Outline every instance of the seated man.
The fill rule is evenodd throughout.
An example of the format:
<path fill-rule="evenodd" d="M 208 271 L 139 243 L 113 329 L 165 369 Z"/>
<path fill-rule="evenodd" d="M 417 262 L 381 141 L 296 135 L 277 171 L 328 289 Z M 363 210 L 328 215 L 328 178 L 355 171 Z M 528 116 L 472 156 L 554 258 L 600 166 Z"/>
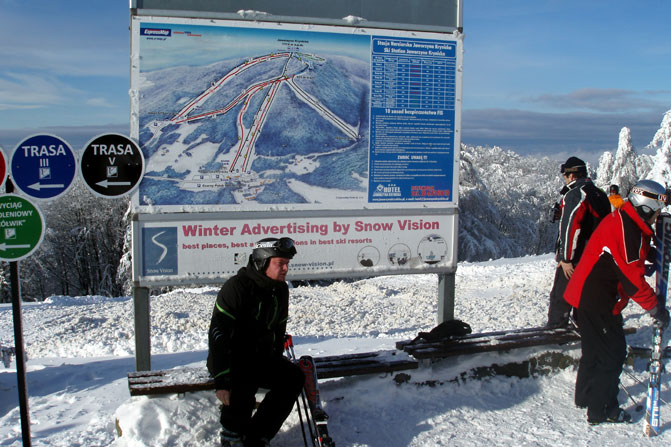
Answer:
<path fill-rule="evenodd" d="M 221 442 L 224 447 L 243 446 L 247 447 L 266 446 L 279 430 L 284 421 L 290 413 L 304 384 L 304 375 L 299 367 L 283 356 L 284 340 L 288 315 L 288 287 L 285 281 L 289 262 L 297 252 L 290 238 L 265 238 L 256 243 L 247 265 L 225 283 L 219 291 L 215 304 L 208 336 L 209 348 L 207 367 L 215 380 L 216 396 L 222 403 L 220 421 L 222 425 Z M 261 386 L 269 390 L 254 415 L 255 395 Z"/>

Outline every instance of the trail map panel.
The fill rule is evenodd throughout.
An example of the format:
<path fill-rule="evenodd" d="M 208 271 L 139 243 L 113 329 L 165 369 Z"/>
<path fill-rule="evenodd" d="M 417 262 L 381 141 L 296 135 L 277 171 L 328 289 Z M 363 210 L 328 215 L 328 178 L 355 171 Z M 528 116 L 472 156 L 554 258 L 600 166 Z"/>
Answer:
<path fill-rule="evenodd" d="M 461 42 L 443 34 L 326 26 L 157 17 L 133 17 L 133 124 L 146 161 L 146 172 L 135 196 L 135 206 L 165 212 L 190 210 L 205 211 L 267 210 L 274 208 L 293 210 L 388 208 L 401 201 L 404 207 L 456 206 L 455 146 L 457 53 Z"/>

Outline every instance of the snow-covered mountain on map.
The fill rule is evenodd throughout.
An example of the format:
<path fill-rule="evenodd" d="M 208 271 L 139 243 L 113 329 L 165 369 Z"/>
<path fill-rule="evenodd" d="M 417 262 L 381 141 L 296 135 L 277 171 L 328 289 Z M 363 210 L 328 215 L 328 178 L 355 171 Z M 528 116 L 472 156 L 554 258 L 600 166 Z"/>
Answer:
<path fill-rule="evenodd" d="M 147 163 L 146 174 L 140 188 L 140 204 L 165 205 L 240 204 L 247 203 L 274 204 L 318 203 L 337 193 L 365 194 L 368 173 L 369 117 L 369 66 L 364 62 L 355 58 L 284 51 L 240 59 L 228 60 L 205 66 L 181 66 L 140 74 L 139 138 Z"/>

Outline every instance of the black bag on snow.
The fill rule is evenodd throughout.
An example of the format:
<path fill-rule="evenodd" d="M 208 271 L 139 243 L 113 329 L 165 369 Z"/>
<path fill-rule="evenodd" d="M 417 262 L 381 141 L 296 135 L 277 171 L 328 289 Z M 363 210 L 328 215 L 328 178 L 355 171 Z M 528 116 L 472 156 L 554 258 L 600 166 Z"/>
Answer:
<path fill-rule="evenodd" d="M 448 320 L 441 323 L 435 327 L 429 332 L 419 332 L 417 337 L 410 343 L 414 343 L 421 339 L 431 342 L 452 337 L 458 337 L 466 335 L 472 332 L 470 325 L 460 320 Z"/>

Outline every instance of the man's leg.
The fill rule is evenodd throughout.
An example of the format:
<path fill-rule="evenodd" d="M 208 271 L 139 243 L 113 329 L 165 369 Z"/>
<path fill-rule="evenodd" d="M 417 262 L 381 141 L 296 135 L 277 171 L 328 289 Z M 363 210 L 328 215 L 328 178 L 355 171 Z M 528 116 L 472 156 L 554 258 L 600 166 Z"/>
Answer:
<path fill-rule="evenodd" d="M 581 336 L 581 356 L 578 367 L 575 386 L 574 402 L 576 406 L 583 408 L 587 407 L 587 402 L 590 389 L 590 384 L 591 380 L 594 376 L 594 369 L 597 361 L 595 351 L 596 347 L 591 342 L 590 333 L 588 329 L 583 333 L 580 316 L 580 309 L 576 309 L 575 314 L 579 332 Z"/>
<path fill-rule="evenodd" d="M 619 379 L 626 356 L 626 342 L 622 325 L 622 319 L 620 315 L 615 316 L 608 314 L 580 312 L 581 344 L 586 342 L 594 353 L 595 363 L 591 372 L 593 376 L 589 378 L 590 386 L 587 394 L 588 418 L 590 422 L 603 422 L 619 413 L 619 403 L 617 398 L 619 391 Z"/>
<path fill-rule="evenodd" d="M 553 286 L 550 295 L 547 326 L 550 327 L 564 327 L 568 325 L 571 306 L 564 300 L 563 296 L 569 280 L 565 277 L 562 267 L 558 266 L 555 272 L 555 276 Z"/>
<path fill-rule="evenodd" d="M 253 417 L 247 432 L 250 437 L 264 438 L 268 440 L 272 439 L 279 430 L 285 420 L 291 412 L 298 396 L 303 388 L 305 381 L 304 375 L 299 367 L 283 357 L 274 357 L 259 369 L 260 374 L 259 381 L 260 386 L 269 390 Z"/>
<path fill-rule="evenodd" d="M 253 378 L 248 375 L 233 375 L 232 387 L 229 406 L 221 405 L 221 411 L 220 422 L 226 431 L 233 432 L 241 435 L 248 431 L 253 410 L 256 402 L 255 397 L 258 387 L 254 382 Z"/>

